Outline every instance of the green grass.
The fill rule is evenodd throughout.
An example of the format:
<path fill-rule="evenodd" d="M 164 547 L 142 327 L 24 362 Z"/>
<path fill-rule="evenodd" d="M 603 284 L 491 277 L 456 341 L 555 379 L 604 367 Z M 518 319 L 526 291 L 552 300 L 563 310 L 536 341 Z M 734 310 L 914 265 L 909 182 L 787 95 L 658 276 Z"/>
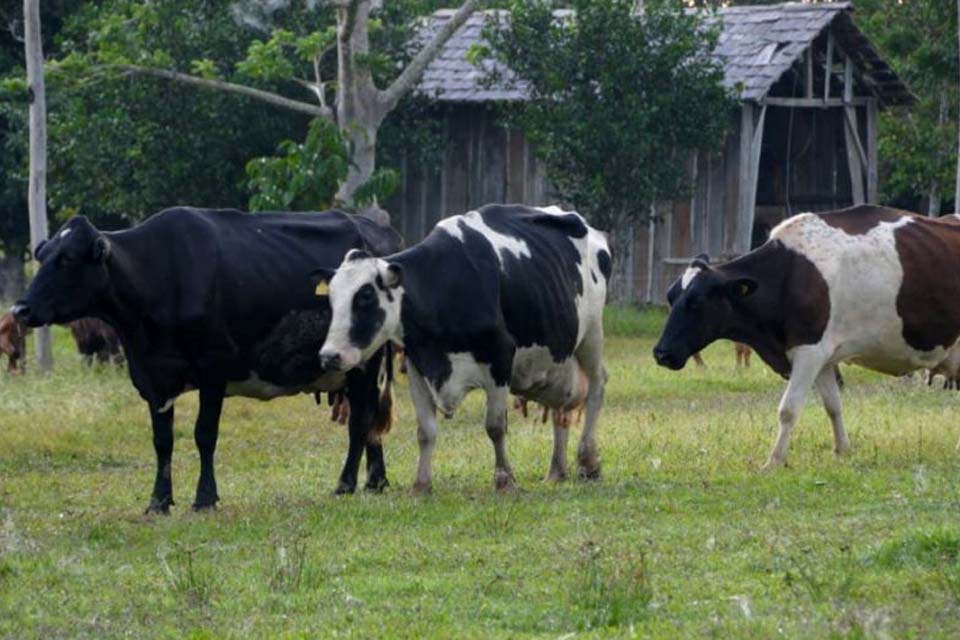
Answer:
<path fill-rule="evenodd" d="M 82 369 L 61 330 L 56 335 L 57 370 L 50 376 L 0 377 L 0 638 L 107 637 L 233 638 L 392 637 L 749 637 L 952 638 L 960 636 L 960 479 L 954 446 L 960 433 L 959 395 L 846 367 L 845 414 L 854 452 L 842 460 L 831 454 L 831 430 L 820 406 L 809 403 L 795 432 L 788 468 L 766 476 L 756 472 L 772 444 L 781 381 L 757 360 L 749 371 L 735 370 L 732 345 L 720 343 L 704 352 L 708 368 L 671 372 L 654 366 L 650 353 L 663 313 L 610 309 L 607 351 L 610 380 L 599 434 L 604 478 L 597 483 L 544 484 L 553 434 L 548 427 L 512 414 L 508 449 L 522 490 L 510 496 L 492 491 L 493 454 L 482 425 L 482 397 L 472 394 L 453 420 L 441 420 L 432 498 L 410 496 L 418 448 L 410 403 L 401 382 L 395 428 L 385 441 L 391 487 L 385 495 L 330 496 L 345 451 L 346 433 L 306 396 L 265 403 L 240 398 L 226 402 L 217 459 L 222 507 L 213 514 L 189 512 L 199 466 L 191 435 L 197 397 L 186 395 L 177 404 L 174 476 L 176 505 L 169 517 L 141 516 L 152 486 L 154 459 L 145 408 L 122 372 Z"/>

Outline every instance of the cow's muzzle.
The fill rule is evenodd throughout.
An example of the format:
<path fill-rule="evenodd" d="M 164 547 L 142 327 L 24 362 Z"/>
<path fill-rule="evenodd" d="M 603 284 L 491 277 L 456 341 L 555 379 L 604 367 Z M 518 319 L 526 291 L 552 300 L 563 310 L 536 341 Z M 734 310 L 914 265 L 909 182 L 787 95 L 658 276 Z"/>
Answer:
<path fill-rule="evenodd" d="M 321 351 L 319 356 L 322 369 L 329 371 L 341 371 L 343 364 L 340 354 L 335 352 L 327 352 Z"/>
<path fill-rule="evenodd" d="M 12 306 L 10 310 L 16 319 L 22 323 L 27 324 L 30 317 L 30 307 L 22 302 L 18 302 Z"/>
<path fill-rule="evenodd" d="M 687 358 L 681 358 L 675 353 L 658 346 L 654 348 L 653 355 L 658 365 L 674 370 L 679 370 L 683 368 Z"/>

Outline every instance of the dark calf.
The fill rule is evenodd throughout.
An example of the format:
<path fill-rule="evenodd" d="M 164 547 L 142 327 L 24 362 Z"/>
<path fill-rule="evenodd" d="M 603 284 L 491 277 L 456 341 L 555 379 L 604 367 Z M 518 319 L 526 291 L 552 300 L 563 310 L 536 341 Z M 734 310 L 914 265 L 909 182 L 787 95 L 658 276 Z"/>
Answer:
<path fill-rule="evenodd" d="M 85 364 L 92 365 L 94 358 L 101 364 L 111 361 L 117 366 L 121 366 L 124 360 L 119 337 L 114 329 L 104 321 L 94 318 L 82 318 L 67 323 L 76 344 L 78 352 L 82 355 Z"/>

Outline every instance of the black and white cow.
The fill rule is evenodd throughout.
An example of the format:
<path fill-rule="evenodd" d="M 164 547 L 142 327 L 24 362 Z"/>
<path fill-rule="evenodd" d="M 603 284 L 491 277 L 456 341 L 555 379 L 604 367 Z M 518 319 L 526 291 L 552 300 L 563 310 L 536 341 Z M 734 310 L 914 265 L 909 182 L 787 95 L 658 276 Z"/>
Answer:
<path fill-rule="evenodd" d="M 612 260 L 604 235 L 588 226 L 580 215 L 553 207 L 540 209 L 516 205 L 493 205 L 442 220 L 422 242 L 400 253 L 379 259 L 361 251 L 350 251 L 329 282 L 333 318 L 320 357 L 326 368 L 352 369 L 372 356 L 384 343 L 391 341 L 405 348 L 412 397 L 417 416 L 420 457 L 414 490 L 428 493 L 432 487 L 431 463 L 436 433 L 436 409 L 450 416 L 471 389 L 484 389 L 487 401 L 485 425 L 495 450 L 495 486 L 502 490 L 515 486 L 505 447 L 508 401 L 510 391 L 550 407 L 564 407 L 579 393 L 581 371 L 588 379 L 585 426 L 578 450 L 579 473 L 584 478 L 598 478 L 600 469 L 595 433 L 605 385 L 602 314 Z M 554 451 L 549 477 L 560 480 L 566 476 L 566 426 L 556 426 Z"/>
<path fill-rule="evenodd" d="M 347 373 L 322 368 L 316 353 L 324 339 L 331 314 L 326 296 L 318 296 L 308 275 L 315 267 L 335 267 L 351 248 L 382 255 L 396 251 L 401 244 L 395 231 L 360 217 L 334 211 L 318 213 L 244 213 L 239 211 L 177 208 L 162 211 L 129 231 L 100 232 L 83 216 L 74 217 L 34 253 L 42 264 L 25 298 L 14 306 L 14 314 L 30 326 L 67 322 L 87 315 L 102 319 L 116 329 L 126 353 L 130 378 L 150 409 L 157 462 L 156 478 L 148 512 L 166 512 L 173 503 L 171 460 L 173 445 L 174 400 L 182 393 L 197 388 L 201 402 L 194 435 L 202 462 L 194 509 L 210 508 L 219 500 L 213 462 L 224 396 L 244 396 L 266 399 L 303 392 L 315 393 L 345 390 L 350 402 L 350 444 L 337 492 L 351 492 L 355 487 L 360 457 L 366 448 L 369 489 L 379 489 L 387 484 L 379 435 L 387 426 L 388 389 L 380 398 L 377 381 L 381 352 L 373 354 L 370 368 Z"/>
<path fill-rule="evenodd" d="M 941 363 L 960 336 L 960 224 L 918 216 L 899 210 L 867 205 L 827 213 L 805 213 L 786 220 L 773 230 L 769 240 L 757 249 L 733 261 L 713 266 L 700 259 L 692 262 L 672 294 L 670 316 L 653 354 L 658 364 L 680 370 L 691 355 L 721 337 L 746 343 L 778 373 L 789 380 L 779 406 L 779 435 L 764 468 L 769 470 L 785 463 L 792 430 L 810 388 L 816 385 L 833 426 L 835 452 L 844 453 L 850 446 L 842 421 L 840 394 L 834 366 L 841 361 L 897 376 L 920 368 L 932 368 Z"/>

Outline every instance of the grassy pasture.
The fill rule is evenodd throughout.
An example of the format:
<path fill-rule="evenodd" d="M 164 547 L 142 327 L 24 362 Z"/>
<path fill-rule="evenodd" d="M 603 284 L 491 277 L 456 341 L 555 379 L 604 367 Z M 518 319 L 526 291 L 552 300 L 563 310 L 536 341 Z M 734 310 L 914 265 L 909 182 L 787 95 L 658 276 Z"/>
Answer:
<path fill-rule="evenodd" d="M 664 316 L 660 313 L 610 309 L 607 316 L 609 384 L 599 437 L 604 477 L 599 483 L 544 484 L 552 440 L 551 428 L 512 414 L 508 448 L 521 490 L 513 495 L 494 495 L 492 449 L 482 429 L 482 398 L 474 393 L 453 420 L 441 420 L 432 498 L 410 496 L 417 451 L 412 410 L 402 381 L 396 426 L 385 442 L 391 488 L 383 495 L 330 496 L 345 450 L 346 434 L 305 396 L 266 403 L 235 398 L 225 404 L 217 459 L 221 506 L 214 514 L 192 514 L 189 509 L 199 467 L 191 432 L 197 397 L 186 395 L 177 404 L 174 488 L 177 503 L 169 517 L 143 517 L 153 478 L 154 462 L 147 412 L 123 372 L 82 369 L 63 330 L 56 332 L 57 370 L 51 376 L 0 377 L 0 638 L 110 637 L 233 638 L 391 637 L 482 638 L 519 637 L 958 637 L 960 631 L 960 458 L 953 450 L 960 432 L 960 395 L 846 368 L 845 414 L 854 451 L 843 460 L 833 457 L 830 426 L 819 404 L 810 401 L 795 432 L 788 468 L 770 475 L 757 474 L 775 435 L 775 409 L 783 383 L 756 358 L 750 371 L 735 370 L 732 345 L 716 344 L 704 354 L 708 367 L 673 373 L 655 366 L 649 353 Z"/>

